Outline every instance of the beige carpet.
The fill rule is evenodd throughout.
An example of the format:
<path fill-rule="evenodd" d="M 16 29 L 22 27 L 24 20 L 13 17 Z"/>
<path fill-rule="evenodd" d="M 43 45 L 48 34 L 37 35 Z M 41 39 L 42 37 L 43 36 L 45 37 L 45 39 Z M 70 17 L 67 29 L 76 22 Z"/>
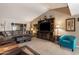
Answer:
<path fill-rule="evenodd" d="M 79 48 L 76 48 L 74 52 L 71 51 L 71 49 L 68 49 L 63 47 L 59 48 L 61 47 L 59 45 L 52 42 L 46 40 L 40 39 L 34 37 L 33 39 L 32 37 L 32 41 L 27 42 L 23 43 L 20 43 L 19 46 L 25 46 L 26 45 L 30 47 L 39 53 L 39 54 L 44 55 L 78 55 L 79 53 Z"/>

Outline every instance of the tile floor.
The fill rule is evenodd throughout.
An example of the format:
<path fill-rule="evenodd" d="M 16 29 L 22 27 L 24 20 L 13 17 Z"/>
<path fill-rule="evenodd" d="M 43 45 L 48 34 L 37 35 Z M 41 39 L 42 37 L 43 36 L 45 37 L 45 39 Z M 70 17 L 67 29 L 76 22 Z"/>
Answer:
<path fill-rule="evenodd" d="M 39 53 L 39 54 L 44 55 L 78 55 L 79 53 L 79 48 L 76 48 L 74 52 L 71 51 L 71 49 L 69 49 L 62 47 L 60 49 L 60 46 L 58 44 L 45 40 L 37 38 L 33 37 L 35 38 L 32 38 L 32 40 L 28 42 L 18 44 L 20 45 L 18 46 L 26 46 L 26 45 L 30 47 Z"/>

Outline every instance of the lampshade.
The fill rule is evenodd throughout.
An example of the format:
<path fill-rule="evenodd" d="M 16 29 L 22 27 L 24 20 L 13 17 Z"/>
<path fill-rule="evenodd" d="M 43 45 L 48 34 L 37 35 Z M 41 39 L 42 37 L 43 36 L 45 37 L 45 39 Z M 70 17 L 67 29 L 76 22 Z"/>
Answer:
<path fill-rule="evenodd" d="M 56 25 L 56 28 L 60 28 L 60 25 Z"/>
<path fill-rule="evenodd" d="M 63 25 L 61 24 L 57 24 L 56 26 L 55 24 L 55 29 L 63 29 Z"/>

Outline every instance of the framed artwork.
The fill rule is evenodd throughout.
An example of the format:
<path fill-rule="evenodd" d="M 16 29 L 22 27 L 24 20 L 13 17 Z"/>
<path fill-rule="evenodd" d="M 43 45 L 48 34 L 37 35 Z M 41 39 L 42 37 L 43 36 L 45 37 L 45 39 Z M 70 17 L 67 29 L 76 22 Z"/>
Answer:
<path fill-rule="evenodd" d="M 77 21 L 79 22 L 79 17 Z"/>
<path fill-rule="evenodd" d="M 66 19 L 66 31 L 75 31 L 75 18 L 68 18 L 70 19 Z"/>

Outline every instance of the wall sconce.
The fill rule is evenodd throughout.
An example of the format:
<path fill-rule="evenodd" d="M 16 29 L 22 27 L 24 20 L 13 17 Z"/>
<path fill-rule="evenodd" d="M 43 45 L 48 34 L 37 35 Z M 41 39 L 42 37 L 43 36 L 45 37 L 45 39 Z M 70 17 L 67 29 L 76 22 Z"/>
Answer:
<path fill-rule="evenodd" d="M 31 30 L 33 34 L 36 33 L 36 32 L 32 27 Z"/>

